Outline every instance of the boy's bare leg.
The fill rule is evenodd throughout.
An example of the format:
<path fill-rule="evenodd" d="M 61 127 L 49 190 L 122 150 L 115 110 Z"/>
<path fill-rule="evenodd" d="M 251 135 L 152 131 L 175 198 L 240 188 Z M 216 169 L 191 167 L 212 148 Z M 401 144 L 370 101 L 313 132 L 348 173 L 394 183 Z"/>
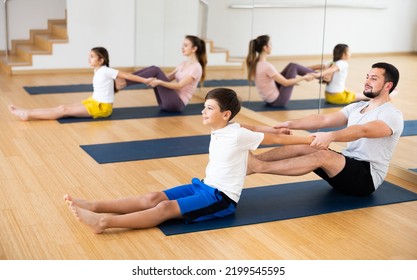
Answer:
<path fill-rule="evenodd" d="M 91 230 L 95 233 L 101 233 L 105 230 L 111 228 L 124 228 L 135 229 L 155 227 L 165 221 L 176 218 L 182 218 L 182 217 L 178 203 L 174 200 L 166 200 L 168 201 L 163 201 L 154 207 L 146 210 L 125 214 L 119 215 L 96 213 L 79 207 L 71 202 L 70 203 L 70 209 L 79 221 L 90 227 Z"/>
<path fill-rule="evenodd" d="M 115 213 L 122 214 L 135 212 L 152 208 L 159 204 L 161 202 L 168 199 L 164 192 L 152 192 L 146 194 L 142 196 L 135 196 L 118 199 L 107 200 L 97 201 L 89 201 L 82 199 L 78 198 L 74 198 L 68 194 L 64 195 L 64 199 L 67 203 L 93 212 L 100 213 Z"/>

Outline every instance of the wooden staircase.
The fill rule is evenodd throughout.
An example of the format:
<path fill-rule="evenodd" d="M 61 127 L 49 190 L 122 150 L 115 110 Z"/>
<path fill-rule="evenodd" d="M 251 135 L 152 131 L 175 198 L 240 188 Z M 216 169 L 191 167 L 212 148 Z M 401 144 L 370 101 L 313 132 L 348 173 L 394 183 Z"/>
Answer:
<path fill-rule="evenodd" d="M 221 68 L 224 67 L 228 67 L 240 69 L 243 67 L 244 59 L 244 58 L 235 57 L 231 57 L 228 50 L 224 48 L 218 47 L 215 46 L 213 40 L 209 39 L 205 39 L 207 48 L 208 64 L 209 67 L 215 67 L 217 66 Z M 213 62 L 214 66 L 212 64 Z"/>
<path fill-rule="evenodd" d="M 0 54 L 0 69 L 1 69 L 8 74 L 13 75 L 13 67 L 18 66 L 32 66 L 32 55 L 47 55 L 52 53 L 52 46 L 56 43 L 68 43 L 67 26 L 65 18 L 64 20 L 48 20 L 48 29 L 42 30 L 30 30 L 30 39 L 26 40 L 12 40 L 11 44 L 12 46 L 7 56 L 4 52 Z"/>

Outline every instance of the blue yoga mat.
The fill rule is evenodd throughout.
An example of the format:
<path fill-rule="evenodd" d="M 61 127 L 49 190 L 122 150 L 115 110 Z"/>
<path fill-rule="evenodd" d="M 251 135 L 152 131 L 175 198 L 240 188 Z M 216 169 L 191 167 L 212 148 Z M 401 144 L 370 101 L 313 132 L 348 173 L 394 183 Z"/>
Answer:
<path fill-rule="evenodd" d="M 170 117 L 179 116 L 200 115 L 204 105 L 199 103 L 197 104 L 188 104 L 182 112 L 171 112 L 161 111 L 158 106 L 146 106 L 136 107 L 118 108 L 114 108 L 111 116 L 106 118 L 100 118 L 96 119 L 90 118 L 76 118 L 72 117 L 59 119 L 58 122 L 64 124 L 82 122 L 92 122 L 114 120 L 136 119 L 145 118 Z M 270 107 L 263 105 L 266 103 L 257 101 L 251 102 L 243 102 L 243 105 L 252 110 L 259 111 L 265 111 L 272 110 L 270 111 L 285 110 L 296 110 L 317 109 L 317 104 L 319 103 L 319 99 L 310 99 L 306 100 L 290 100 L 288 106 L 284 107 Z M 340 106 L 338 105 L 327 105 L 327 107 L 334 106 Z"/>
<path fill-rule="evenodd" d="M 217 219 L 187 224 L 181 220 L 171 220 L 164 223 L 159 226 L 160 230 L 166 235 L 172 235 L 226 228 L 261 223 L 283 220 L 317 215 L 383 205 L 417 200 L 417 194 L 385 181 L 372 195 L 364 197 L 355 197 L 342 194 L 334 190 L 323 180 L 312 181 L 292 183 L 244 189 L 236 211 L 233 215 Z"/>
<path fill-rule="evenodd" d="M 409 136 L 413 136 L 417 135 L 417 120 L 408 120 L 404 121 L 404 127 L 401 137 Z M 343 127 L 331 128 L 323 128 L 318 131 L 325 132 L 333 131 L 345 128 L 347 126 L 341 126 Z M 317 132 L 312 130 L 311 130 L 310 132 Z"/>
<path fill-rule="evenodd" d="M 244 101 L 242 105 L 254 111 L 259 112 L 272 111 L 295 110 L 307 110 L 316 109 L 316 110 L 320 107 L 321 109 L 342 107 L 346 105 L 340 105 L 327 103 L 325 99 L 303 99 L 299 100 L 290 100 L 286 106 L 276 107 L 268 106 L 265 102 L 261 101 Z"/>
<path fill-rule="evenodd" d="M 47 94 L 55 94 L 70 93 L 89 92 L 93 92 L 93 85 L 91 84 L 73 84 L 71 85 L 62 85 L 40 86 L 27 86 L 23 87 L 26 91 L 28 93 L 32 95 Z M 136 84 L 125 88 L 122 90 L 130 90 L 145 89 L 150 88 L 144 84 Z"/>
<path fill-rule="evenodd" d="M 152 159 L 202 154 L 207 154 L 210 141 L 210 135 L 199 135 L 195 136 L 190 136 L 154 139 L 150 140 L 145 140 L 121 142 L 87 145 L 79 146 L 98 163 L 102 164 L 109 163 L 122 162 Z M 271 147 L 266 145 L 261 145 L 260 148 Z"/>
<path fill-rule="evenodd" d="M 71 85 L 62 85 L 40 86 L 27 86 L 23 87 L 26 91 L 28 93 L 32 95 L 41 94 L 50 94 L 67 93 L 88 92 L 92 92 L 93 88 L 92 84 L 73 84 Z M 206 87 L 216 87 L 239 86 L 248 86 L 249 84 L 248 80 L 244 79 L 232 79 L 228 80 L 220 79 L 218 80 L 208 80 L 204 81 L 203 86 Z M 126 87 L 122 90 L 129 90 L 146 89 L 151 88 L 143 84 L 137 84 Z"/>
<path fill-rule="evenodd" d="M 132 161 L 180 156 L 200 154 L 208 153 L 208 149 L 210 140 L 210 135 L 199 135 L 197 136 L 193 136 L 169 138 L 164 138 L 148 140 L 120 142 L 103 144 L 83 145 L 79 146 L 100 164 L 108 163 Z"/>
<path fill-rule="evenodd" d="M 185 116 L 200 115 L 204 107 L 203 103 L 198 103 L 196 104 L 189 104 L 185 107 L 183 111 L 179 112 L 172 112 L 162 111 L 159 106 L 148 106 L 134 107 L 118 108 L 114 108 L 111 116 L 106 118 L 100 118 L 94 119 L 89 117 L 87 118 L 78 118 L 72 117 L 59 119 L 58 122 L 62 124 L 74 123 L 83 122 L 93 122 L 115 120 L 139 119 L 144 118 L 170 117 L 181 116 Z"/>

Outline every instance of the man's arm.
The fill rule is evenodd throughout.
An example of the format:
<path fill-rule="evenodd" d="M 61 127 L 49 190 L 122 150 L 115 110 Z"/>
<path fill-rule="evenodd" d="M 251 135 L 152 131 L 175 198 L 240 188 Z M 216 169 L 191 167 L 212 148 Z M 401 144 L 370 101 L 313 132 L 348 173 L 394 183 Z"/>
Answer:
<path fill-rule="evenodd" d="M 311 135 L 315 137 L 311 145 L 317 148 L 327 148 L 331 142 L 349 142 L 357 140 L 361 138 L 380 138 L 390 136 L 392 132 L 391 128 L 384 122 L 380 120 L 376 120 L 360 125 L 352 125 L 346 128 L 335 131 L 327 132 L 318 132 Z"/>

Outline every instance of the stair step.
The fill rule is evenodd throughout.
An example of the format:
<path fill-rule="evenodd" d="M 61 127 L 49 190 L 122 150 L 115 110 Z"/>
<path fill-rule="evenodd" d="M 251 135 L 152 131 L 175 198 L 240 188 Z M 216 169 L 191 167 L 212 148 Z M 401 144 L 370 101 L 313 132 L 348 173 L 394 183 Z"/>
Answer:
<path fill-rule="evenodd" d="M 52 33 L 59 37 L 60 37 L 67 40 L 68 38 L 67 31 L 67 27 L 66 23 L 59 24 L 57 23 L 52 25 Z"/>
<path fill-rule="evenodd" d="M 48 52 L 49 51 L 37 45 L 31 44 L 19 44 L 15 47 L 17 48 L 16 53 L 19 54 L 19 53 L 24 52 L 30 54 L 47 54 Z"/>
<path fill-rule="evenodd" d="M 6 59 L 6 56 L 2 54 L 1 56 L 0 54 L 0 63 L 9 66 L 29 66 L 30 64 L 29 62 L 25 60 L 21 57 L 16 55 L 11 55 L 9 54 Z"/>
<path fill-rule="evenodd" d="M 61 36 L 54 34 L 39 34 L 35 35 L 35 40 L 39 39 L 47 42 L 58 43 L 65 43 L 68 41 L 67 38 L 65 38 Z"/>

